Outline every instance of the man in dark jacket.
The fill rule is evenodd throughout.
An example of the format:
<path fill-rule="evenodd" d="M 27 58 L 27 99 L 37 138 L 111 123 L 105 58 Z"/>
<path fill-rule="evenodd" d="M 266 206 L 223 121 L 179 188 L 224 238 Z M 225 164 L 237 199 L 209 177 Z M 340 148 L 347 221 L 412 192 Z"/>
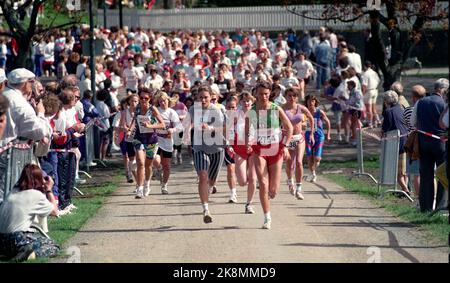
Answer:
<path fill-rule="evenodd" d="M 420 168 L 420 193 L 419 200 L 421 212 L 424 212 L 433 210 L 433 205 L 435 189 L 434 174 L 435 168 L 444 162 L 445 156 L 445 144 L 439 139 L 434 138 L 424 134 L 419 134 Z M 448 93 L 449 83 L 448 79 L 441 78 L 436 81 L 434 85 L 434 90 L 432 94 L 418 101 L 411 118 L 411 124 L 419 130 L 438 136 L 443 136 L 444 130 L 439 127 L 439 118 L 445 107 L 444 96 Z M 436 207 L 442 207 L 447 206 L 447 197 L 443 186 L 439 182 L 436 197 Z"/>

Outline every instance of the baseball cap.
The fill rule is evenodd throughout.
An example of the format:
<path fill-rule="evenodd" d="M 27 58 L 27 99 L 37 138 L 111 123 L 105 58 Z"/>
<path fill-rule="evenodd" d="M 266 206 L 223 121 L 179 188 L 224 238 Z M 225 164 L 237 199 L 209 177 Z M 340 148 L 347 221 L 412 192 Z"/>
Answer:
<path fill-rule="evenodd" d="M 7 78 L 9 83 L 12 84 L 18 84 L 23 83 L 31 79 L 33 79 L 35 78 L 35 74 L 28 70 L 24 68 L 17 68 L 19 69 L 15 69 L 9 73 Z"/>

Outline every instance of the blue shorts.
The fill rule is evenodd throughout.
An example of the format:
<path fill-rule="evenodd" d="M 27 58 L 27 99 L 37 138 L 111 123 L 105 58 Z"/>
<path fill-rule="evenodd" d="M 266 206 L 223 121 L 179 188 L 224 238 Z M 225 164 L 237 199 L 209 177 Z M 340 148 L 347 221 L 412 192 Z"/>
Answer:
<path fill-rule="evenodd" d="M 409 175 L 420 175 L 420 160 L 410 160 L 409 156 L 407 159 L 406 166 L 406 173 Z"/>
<path fill-rule="evenodd" d="M 120 141 L 120 146 L 121 152 L 123 156 L 127 155 L 129 157 L 134 157 L 135 155 L 135 149 L 132 142 L 127 142 L 124 140 L 123 139 L 121 143 Z"/>
<path fill-rule="evenodd" d="M 322 157 L 323 151 L 323 147 L 325 139 L 324 135 L 317 132 L 314 133 L 314 144 L 310 143 L 309 139 L 311 132 L 306 130 L 305 134 L 306 148 L 306 156 L 309 156 Z"/>

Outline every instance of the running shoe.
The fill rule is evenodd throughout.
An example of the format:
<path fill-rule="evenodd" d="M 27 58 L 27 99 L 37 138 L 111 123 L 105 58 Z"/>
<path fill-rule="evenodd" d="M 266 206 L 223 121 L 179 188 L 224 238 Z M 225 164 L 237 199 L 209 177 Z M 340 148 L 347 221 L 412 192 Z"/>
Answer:
<path fill-rule="evenodd" d="M 304 200 L 304 197 L 302 193 L 301 194 L 301 190 L 297 189 L 295 193 L 295 197 L 300 200 Z"/>
<path fill-rule="evenodd" d="M 245 214 L 255 214 L 255 211 L 252 205 L 248 204 L 246 204 L 245 207 Z"/>
<path fill-rule="evenodd" d="M 149 185 L 147 183 L 145 186 L 144 184 L 143 195 L 144 197 L 148 197 L 150 193 L 151 190 Z"/>
<path fill-rule="evenodd" d="M 169 191 L 167 189 L 167 185 L 165 184 L 161 186 L 161 192 L 164 196 L 165 195 L 169 194 Z"/>
<path fill-rule="evenodd" d="M 314 183 L 317 181 L 317 176 L 318 175 L 314 174 L 312 176 L 311 182 Z"/>
<path fill-rule="evenodd" d="M 212 217 L 209 211 L 210 210 L 204 210 L 203 213 L 203 219 L 204 223 L 211 223 L 212 221 Z"/>
<path fill-rule="evenodd" d="M 270 230 L 271 228 L 271 220 L 266 220 L 263 225 L 262 228 L 262 229 L 266 229 Z"/>
<path fill-rule="evenodd" d="M 231 203 L 237 203 L 237 194 L 233 193 L 231 193 L 230 198 L 228 202 Z"/>
<path fill-rule="evenodd" d="M 218 191 L 217 190 L 216 186 L 213 186 L 213 187 L 209 189 L 208 193 L 210 194 L 214 194 Z"/>
<path fill-rule="evenodd" d="M 138 199 L 142 199 L 144 197 L 143 188 L 138 188 L 136 194 L 135 198 Z"/>

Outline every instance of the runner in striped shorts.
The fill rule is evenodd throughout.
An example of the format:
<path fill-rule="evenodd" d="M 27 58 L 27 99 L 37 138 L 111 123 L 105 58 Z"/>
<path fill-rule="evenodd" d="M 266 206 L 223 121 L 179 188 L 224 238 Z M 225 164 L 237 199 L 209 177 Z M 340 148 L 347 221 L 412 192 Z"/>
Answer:
<path fill-rule="evenodd" d="M 185 143 L 190 141 L 189 137 L 192 126 L 194 130 L 193 139 L 194 165 L 199 178 L 198 188 L 201 202 L 203 207 L 203 217 L 204 223 L 212 223 L 212 217 L 208 208 L 209 192 L 209 188 L 213 187 L 216 181 L 224 159 L 224 136 L 225 114 L 219 109 L 211 104 L 211 89 L 207 86 L 203 86 L 198 89 L 200 103 L 196 102 L 189 110 L 188 126 L 185 123 L 185 133 L 184 131 Z"/>

